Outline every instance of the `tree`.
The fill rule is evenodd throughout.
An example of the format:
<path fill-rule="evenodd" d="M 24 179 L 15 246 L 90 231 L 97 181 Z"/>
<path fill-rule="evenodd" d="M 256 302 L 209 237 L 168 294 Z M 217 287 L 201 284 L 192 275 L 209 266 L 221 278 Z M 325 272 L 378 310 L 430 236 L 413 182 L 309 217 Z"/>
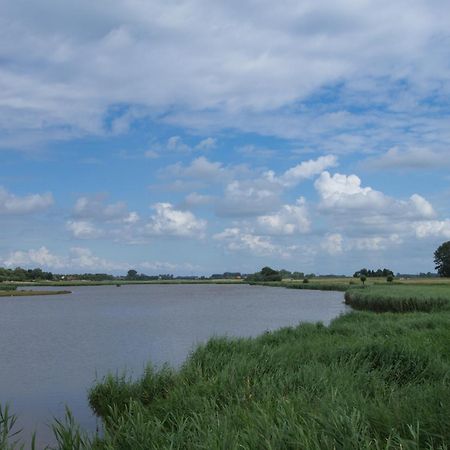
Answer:
<path fill-rule="evenodd" d="M 138 274 L 136 270 L 132 269 L 130 271 L 129 269 L 126 277 L 126 278 L 131 280 L 136 279 L 137 275 Z"/>
<path fill-rule="evenodd" d="M 364 286 L 365 284 L 365 282 L 367 278 L 365 275 L 361 275 L 360 278 L 360 279 L 363 284 Z"/>
<path fill-rule="evenodd" d="M 438 272 L 441 277 L 450 277 L 450 241 L 447 241 L 439 246 L 435 252 L 434 251 L 434 256 L 435 268 Z"/>

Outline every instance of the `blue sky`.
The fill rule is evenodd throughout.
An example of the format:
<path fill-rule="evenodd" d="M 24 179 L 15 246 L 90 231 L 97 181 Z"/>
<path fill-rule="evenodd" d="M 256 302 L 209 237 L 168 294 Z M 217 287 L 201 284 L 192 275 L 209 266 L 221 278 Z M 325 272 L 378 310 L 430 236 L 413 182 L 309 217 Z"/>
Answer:
<path fill-rule="evenodd" d="M 365 266 L 412 273 L 433 271 L 433 251 L 450 237 L 450 5 L 444 1 L 328 1 L 160 1 L 126 0 L 89 2 L 4 0 L 0 7 L 0 266 L 42 267 L 57 272 L 107 272 L 121 274 L 132 268 L 145 273 L 204 274 L 226 271 L 254 272 L 265 265 L 307 272 L 349 274 Z"/>

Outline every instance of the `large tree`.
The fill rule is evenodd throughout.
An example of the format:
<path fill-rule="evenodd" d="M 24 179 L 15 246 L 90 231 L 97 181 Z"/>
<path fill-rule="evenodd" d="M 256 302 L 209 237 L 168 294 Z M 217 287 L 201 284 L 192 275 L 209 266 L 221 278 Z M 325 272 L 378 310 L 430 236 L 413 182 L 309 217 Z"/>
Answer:
<path fill-rule="evenodd" d="M 438 247 L 434 254 L 434 261 L 436 265 L 435 268 L 438 272 L 441 277 L 450 277 L 450 241 L 447 241 Z"/>

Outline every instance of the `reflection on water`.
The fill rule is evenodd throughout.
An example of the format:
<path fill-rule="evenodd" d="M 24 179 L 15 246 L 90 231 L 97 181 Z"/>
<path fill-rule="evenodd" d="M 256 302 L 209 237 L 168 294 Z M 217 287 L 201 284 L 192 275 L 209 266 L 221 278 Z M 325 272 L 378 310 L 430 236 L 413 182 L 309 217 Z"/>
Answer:
<path fill-rule="evenodd" d="M 126 372 L 138 377 L 148 362 L 158 365 L 167 362 L 174 366 L 180 365 L 196 345 L 214 335 L 242 336 L 255 336 L 265 331 L 293 325 L 301 321 L 321 321 L 326 323 L 346 310 L 342 293 L 296 290 L 243 285 L 130 285 L 119 288 L 112 286 L 73 287 L 71 295 L 27 297 L 8 297 L 0 299 L 0 403 L 9 402 L 27 433 L 37 430 L 39 447 L 51 441 L 51 433 L 48 426 L 54 416 L 61 417 L 67 403 L 78 421 L 86 429 L 95 430 L 96 423 L 87 405 L 87 390 L 95 380 L 110 371 Z"/>

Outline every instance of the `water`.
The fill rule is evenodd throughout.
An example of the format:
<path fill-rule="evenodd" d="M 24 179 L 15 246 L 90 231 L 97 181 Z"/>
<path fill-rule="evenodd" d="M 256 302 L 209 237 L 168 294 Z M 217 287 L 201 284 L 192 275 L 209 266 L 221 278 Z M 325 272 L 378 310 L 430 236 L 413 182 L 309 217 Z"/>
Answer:
<path fill-rule="evenodd" d="M 36 429 L 39 448 L 53 441 L 49 425 L 53 417 L 62 417 L 67 403 L 83 428 L 94 431 L 97 425 L 87 405 L 87 391 L 94 381 L 111 371 L 139 376 L 148 362 L 158 366 L 166 362 L 176 367 L 180 365 L 196 345 L 215 335 L 253 336 L 285 326 L 295 325 L 302 321 L 326 323 L 347 310 L 342 293 L 298 290 L 242 285 L 125 285 L 119 288 L 115 286 L 90 286 L 69 288 L 73 294 L 49 296 L 0 298 L 0 404 L 8 402 L 19 416 L 21 425 L 27 435 Z"/>

